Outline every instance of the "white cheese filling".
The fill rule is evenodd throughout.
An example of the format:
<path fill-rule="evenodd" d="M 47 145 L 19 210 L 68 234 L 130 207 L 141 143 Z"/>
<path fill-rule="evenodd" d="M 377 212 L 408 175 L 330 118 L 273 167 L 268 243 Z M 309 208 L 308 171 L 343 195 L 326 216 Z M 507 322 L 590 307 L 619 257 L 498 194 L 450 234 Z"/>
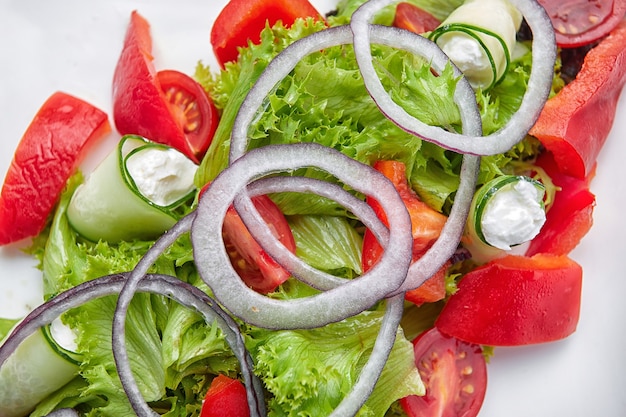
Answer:
<path fill-rule="evenodd" d="M 193 162 L 175 149 L 168 149 L 150 148 L 132 155 L 126 160 L 126 167 L 137 188 L 142 195 L 157 205 L 166 207 L 181 199 L 194 189 L 194 177 L 197 167 Z"/>
<path fill-rule="evenodd" d="M 497 248 L 504 250 L 511 250 L 511 246 L 517 245 L 531 240 L 538 234 L 546 220 L 546 215 L 541 203 L 541 194 L 533 184 L 527 181 L 519 181 L 498 191 L 490 200 L 485 207 L 481 222 L 482 233 L 488 243 Z"/>

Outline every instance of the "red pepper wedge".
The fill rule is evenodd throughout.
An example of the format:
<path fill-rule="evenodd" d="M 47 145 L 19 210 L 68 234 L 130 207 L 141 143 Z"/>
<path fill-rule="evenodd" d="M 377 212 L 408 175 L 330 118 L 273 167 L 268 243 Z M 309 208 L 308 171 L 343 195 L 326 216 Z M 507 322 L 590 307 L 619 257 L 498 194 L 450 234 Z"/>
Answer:
<path fill-rule="evenodd" d="M 490 262 L 466 274 L 459 282 L 457 292 L 451 295 L 435 322 L 435 326 L 443 333 L 471 343 L 494 346 L 510 346 L 534 344 L 555 341 L 566 337 L 575 331 L 579 319 L 582 284 L 582 267 L 566 256 L 554 256 L 541 254 L 531 257 L 510 255 Z"/>
<path fill-rule="evenodd" d="M 250 417 L 245 386 L 239 380 L 220 374 L 212 380 L 211 384 L 205 398 L 201 411 L 200 417 Z"/>
<path fill-rule="evenodd" d="M 537 121 L 529 133 L 538 138 L 549 151 L 553 153 L 557 164 L 562 172 L 578 178 L 584 178 L 588 176 L 611 129 L 615 116 L 617 103 L 623 87 L 626 82 L 626 20 L 624 20 L 605 38 L 587 53 L 580 71 L 575 79 L 554 96 L 548 100 Z"/>
<path fill-rule="evenodd" d="M 28 127 L 19 143 L 8 171 L 0 195 L 0 245 L 4 245 L 37 235 L 42 231 L 67 181 L 76 171 L 86 153 L 112 130 L 106 113 L 86 102 L 63 92 L 54 92 L 43 104 Z"/>
<path fill-rule="evenodd" d="M 380 160 L 372 166 L 391 180 L 406 206 L 412 222 L 413 248 L 412 261 L 417 260 L 425 253 L 439 236 L 447 220 L 446 216 L 438 212 L 419 199 L 418 195 L 410 188 L 406 174 L 406 167 L 401 161 Z M 434 275 L 419 287 L 406 293 L 405 299 L 418 305 L 428 302 L 434 302 L 445 298 L 445 280 L 446 270 L 449 266 L 448 262 Z M 367 272 L 380 258 L 384 252 L 382 247 L 370 231 L 366 230 L 364 235 L 362 253 L 362 266 L 363 272 Z M 374 210 L 379 218 L 386 224 L 388 223 L 384 210 L 376 200 L 368 197 L 367 202 Z"/>
<path fill-rule="evenodd" d="M 566 255 L 574 249 L 591 228 L 593 223 L 593 212 L 595 205 L 595 197 L 588 187 L 595 171 L 588 175 L 587 178 L 581 179 L 560 173 L 551 153 L 543 153 L 534 164 L 544 170 L 550 177 L 554 185 L 559 188 L 546 214 L 546 220 L 540 232 L 531 242 L 526 252 L 527 257 L 542 253 L 557 255 Z"/>
<path fill-rule="evenodd" d="M 209 145 L 218 120 L 217 111 L 207 94 L 197 82 L 184 74 L 174 71 L 157 73 L 153 62 L 152 49 L 152 41 L 149 22 L 136 11 L 133 11 L 125 37 L 123 48 L 114 72 L 113 83 L 113 118 L 119 134 L 137 134 L 155 142 L 162 143 L 177 149 L 195 162 L 199 162 Z M 200 114 L 194 116 L 194 123 L 199 126 L 192 131 L 187 130 L 185 121 L 178 105 L 160 85 L 174 79 L 173 74 L 180 80 L 184 78 L 184 83 L 178 81 L 179 93 L 186 96 L 185 100 L 195 99 Z M 204 132 L 202 137 L 197 137 L 199 131 Z"/>
<path fill-rule="evenodd" d="M 222 68 L 225 63 L 237 60 L 239 54 L 238 49 L 247 46 L 249 41 L 256 45 L 260 40 L 260 34 L 268 23 L 271 27 L 280 20 L 286 26 L 291 26 L 297 18 L 313 17 L 322 20 L 322 16 L 308 0 L 230 0 L 215 20 L 211 30 L 210 41 L 215 55 Z"/>

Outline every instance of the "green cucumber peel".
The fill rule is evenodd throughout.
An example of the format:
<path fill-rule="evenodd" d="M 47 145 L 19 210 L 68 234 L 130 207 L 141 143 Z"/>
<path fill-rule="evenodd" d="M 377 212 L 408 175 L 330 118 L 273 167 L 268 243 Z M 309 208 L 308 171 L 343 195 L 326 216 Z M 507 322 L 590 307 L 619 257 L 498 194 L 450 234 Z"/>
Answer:
<path fill-rule="evenodd" d="M 160 205 L 151 200 L 142 193 L 128 169 L 128 165 L 129 160 L 143 152 L 156 149 L 166 151 L 172 148 L 162 144 L 151 142 L 140 136 L 134 135 L 125 135 L 120 141 L 118 145 L 118 153 L 120 160 L 120 165 L 122 172 L 122 177 L 131 191 L 148 204 L 162 211 L 171 215 L 176 218 L 181 218 L 175 213 L 175 209 L 179 207 L 195 195 L 195 188 L 190 190 L 189 192 L 178 199 L 167 205 Z M 124 150 L 125 145 L 132 141 L 135 143 L 130 150 Z"/>
<path fill-rule="evenodd" d="M 22 417 L 28 415 L 36 406 L 42 400 L 55 391 L 68 383 L 78 375 L 79 368 L 78 364 L 67 356 L 60 354 L 59 350 L 60 346 L 50 340 L 43 329 L 34 333 L 25 340 L 7 360 L 0 369 L 0 417 Z"/>
<path fill-rule="evenodd" d="M 540 182 L 530 177 L 519 175 L 505 175 L 493 179 L 482 186 L 475 195 L 469 218 L 470 222 L 470 233 L 474 233 L 481 242 L 491 247 L 494 247 L 487 240 L 484 235 L 482 228 L 482 219 L 487 205 L 490 201 L 497 193 L 510 187 L 517 182 L 524 181 L 531 183 L 540 193 L 542 200 L 538 202 L 544 210 L 546 205 L 543 200 L 546 190 L 545 186 Z"/>
<path fill-rule="evenodd" d="M 494 32 L 474 25 L 462 23 L 448 23 L 439 27 L 430 33 L 429 39 L 436 42 L 439 37 L 445 33 L 454 32 L 461 32 L 466 34 L 475 40 L 481 47 L 484 51 L 489 61 L 492 72 L 492 80 L 490 84 L 486 89 L 492 88 L 502 81 L 509 68 L 511 60 L 511 55 L 509 49 L 504 40 L 501 36 Z M 502 74 L 498 77 L 496 64 L 492 53 L 477 33 L 480 33 L 492 37 L 497 40 L 503 49 L 505 60 L 505 66 Z"/>
<path fill-rule="evenodd" d="M 126 166 L 129 158 L 151 149 L 171 149 L 164 145 L 152 143 L 140 136 L 128 135 L 121 138 L 117 147 L 76 190 L 69 205 L 67 213 L 70 224 L 81 236 L 92 241 L 104 240 L 110 242 L 129 241 L 137 239 L 154 239 L 173 226 L 183 215 L 176 210 L 183 204 L 193 198 L 196 190 L 193 186 L 193 176 L 190 182 L 192 187 L 188 193 L 166 206 L 161 206 L 151 201 L 141 193 Z"/>
<path fill-rule="evenodd" d="M 52 333 L 51 324 L 42 327 L 40 331 L 41 331 L 46 341 L 50 346 L 59 356 L 63 358 L 67 361 L 76 365 L 80 365 L 82 361 L 82 355 L 78 354 L 78 353 L 68 349 L 58 342 L 55 338 Z"/>

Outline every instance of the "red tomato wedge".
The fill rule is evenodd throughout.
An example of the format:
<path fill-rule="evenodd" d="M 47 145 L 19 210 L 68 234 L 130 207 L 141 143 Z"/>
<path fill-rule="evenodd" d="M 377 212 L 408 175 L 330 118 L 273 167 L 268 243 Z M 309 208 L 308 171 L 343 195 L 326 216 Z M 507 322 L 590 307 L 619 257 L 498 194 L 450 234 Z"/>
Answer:
<path fill-rule="evenodd" d="M 441 231 L 447 220 L 446 216 L 436 211 L 420 200 L 418 196 L 410 187 L 406 175 L 406 168 L 403 163 L 396 161 L 379 161 L 374 164 L 374 168 L 382 173 L 391 180 L 406 206 L 412 222 L 413 248 L 413 261 L 418 260 L 440 235 Z M 448 264 L 442 267 L 440 271 L 419 287 L 406 293 L 406 299 L 417 304 L 437 301 L 443 299 L 445 295 L 445 274 Z M 363 241 L 362 258 L 362 264 L 363 272 L 367 272 L 380 258 L 384 252 L 382 247 L 370 231 L 366 230 Z M 373 208 L 377 215 L 384 223 L 388 224 L 386 216 L 383 209 L 375 199 L 367 198 L 367 202 Z"/>
<path fill-rule="evenodd" d="M 250 415 L 247 399 L 246 389 L 240 381 L 221 374 L 214 378 L 205 397 L 201 411 L 200 417 L 249 417 Z"/>
<path fill-rule="evenodd" d="M 562 172 L 581 179 L 587 177 L 593 167 L 613 124 L 618 100 L 626 80 L 626 19 L 607 37 L 587 53 L 580 71 L 575 79 L 547 102 L 536 123 L 529 133 L 538 138 L 547 149 L 553 153 L 557 164 Z"/>
<path fill-rule="evenodd" d="M 418 34 L 432 31 L 438 27 L 441 22 L 431 14 L 413 4 L 402 2 L 397 5 L 394 19 L 393 26 L 408 30 Z"/>
<path fill-rule="evenodd" d="M 115 125 L 120 134 L 137 134 L 150 140 L 171 146 L 182 152 L 195 162 L 199 162 L 209 146 L 218 122 L 217 111 L 204 89 L 194 80 L 185 74 L 175 71 L 157 72 L 153 63 L 152 42 L 149 23 L 137 12 L 133 10 L 121 54 L 115 69 L 113 81 L 113 114 Z"/>
<path fill-rule="evenodd" d="M 239 53 L 238 49 L 247 46 L 249 41 L 256 45 L 260 40 L 260 34 L 267 25 L 273 26 L 276 22 L 281 21 L 286 26 L 290 26 L 298 18 L 312 17 L 322 20 L 322 16 L 308 0 L 230 0 L 215 20 L 211 31 L 210 40 L 215 55 L 218 61 L 222 66 L 228 62 L 237 60 Z"/>
<path fill-rule="evenodd" d="M 201 85 L 186 74 L 175 70 L 162 70 L 157 73 L 158 84 L 165 97 L 175 121 L 184 134 L 193 154 L 199 159 L 205 154 L 216 131 L 219 120 L 218 110 Z"/>
<path fill-rule="evenodd" d="M 97 142 L 105 137 L 111 130 L 107 114 L 87 102 L 62 92 L 56 92 L 49 97 L 38 111 L 19 143 L 5 178 L 0 197 L 0 246 L 38 235 L 42 231 L 68 180 L 76 171 L 84 156 Z"/>
<path fill-rule="evenodd" d="M 434 325 L 443 333 L 471 343 L 495 346 L 510 346 L 542 343 L 563 339 L 575 331 L 579 319 L 582 283 L 582 267 L 566 256 L 555 256 L 539 254 L 532 257 L 509 256 L 495 260 L 468 273 L 459 282 L 457 292 L 450 297 Z"/>
<path fill-rule="evenodd" d="M 235 209 L 231 206 L 227 212 L 224 220 L 223 229 L 224 241 L 233 266 L 244 282 L 253 289 L 261 293 L 268 293 L 273 291 L 290 277 L 290 273 L 283 268 L 272 258 L 268 255 L 254 239 L 245 226 Z M 285 217 L 276 204 L 268 196 L 257 196 L 252 198 L 254 204 L 261 215 L 271 228 L 275 235 L 288 250 L 295 252 L 296 247 L 293 235 Z"/>
<path fill-rule="evenodd" d="M 432 328 L 418 336 L 414 341 L 415 363 L 425 385 L 427 393 L 423 396 L 411 396 L 401 399 L 400 404 L 409 417 L 473 417 L 477 415 L 483 403 L 486 391 L 487 381 L 487 371 L 485 359 L 480 346 L 475 344 L 467 343 L 440 333 L 437 328 Z"/>
<path fill-rule="evenodd" d="M 626 0 L 537 0 L 545 8 L 554 26 L 557 45 L 561 47 L 576 47 L 589 44 L 605 36 L 619 24 L 626 12 Z"/>
<path fill-rule="evenodd" d="M 540 167 L 550 176 L 552 181 L 559 189 L 556 194 L 554 200 L 546 214 L 546 221 L 540 232 L 531 242 L 525 255 L 530 256 L 540 253 L 545 253 L 555 255 L 566 255 L 574 249 L 591 228 L 593 221 L 593 212 L 595 205 L 595 197 L 588 188 L 593 172 L 585 180 L 569 176 L 559 172 L 553 157 L 550 153 L 544 153 L 536 160 L 536 165 Z"/>

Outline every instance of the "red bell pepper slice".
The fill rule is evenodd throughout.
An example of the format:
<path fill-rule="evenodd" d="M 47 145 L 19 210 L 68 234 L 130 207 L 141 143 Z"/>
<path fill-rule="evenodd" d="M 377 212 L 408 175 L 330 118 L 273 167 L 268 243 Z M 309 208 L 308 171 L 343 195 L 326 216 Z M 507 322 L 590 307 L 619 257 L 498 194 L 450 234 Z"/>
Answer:
<path fill-rule="evenodd" d="M 195 162 L 199 162 L 210 143 L 218 120 L 217 110 L 203 88 L 194 80 L 182 73 L 174 71 L 157 72 L 153 63 L 152 42 L 149 23 L 137 12 L 133 10 L 126 34 L 122 51 L 114 72 L 113 85 L 113 116 L 116 127 L 120 134 L 137 134 L 155 142 L 162 143 L 177 149 Z M 180 103 L 175 102 L 178 96 L 183 97 L 187 108 L 192 101 L 195 111 L 189 115 L 181 112 Z M 179 92 L 173 95 L 168 91 L 173 88 Z"/>
<path fill-rule="evenodd" d="M 378 161 L 373 166 L 391 180 L 406 206 L 412 222 L 413 248 L 413 261 L 419 259 L 430 247 L 439 236 L 443 227 L 447 221 L 447 217 L 433 209 L 419 199 L 418 195 L 410 188 L 406 174 L 406 167 L 402 162 L 394 161 Z M 446 264 L 434 275 L 421 286 L 406 293 L 405 299 L 418 305 L 427 302 L 433 302 L 445 298 L 445 275 L 449 264 Z M 382 247 L 370 231 L 366 230 L 363 241 L 362 258 L 362 266 L 363 272 L 367 272 L 380 258 L 384 252 Z M 367 201 L 382 221 L 389 225 L 384 211 L 376 200 L 368 197 Z"/>
<path fill-rule="evenodd" d="M 538 138 L 549 151 L 553 153 L 560 170 L 564 173 L 579 178 L 585 178 L 589 174 L 610 131 L 615 117 L 617 103 L 626 79 L 626 21 L 622 21 L 613 31 L 596 46 L 587 53 L 581 69 L 576 78 L 547 102 L 536 123 L 529 133 Z"/>
<path fill-rule="evenodd" d="M 221 374 L 214 378 L 205 397 L 201 411 L 200 417 L 249 417 L 250 415 L 247 399 L 246 390 L 243 384 L 237 379 L 230 378 Z"/>
<path fill-rule="evenodd" d="M 62 92 L 55 92 L 43 104 L 30 124 L 19 143 L 8 171 L 0 195 L 0 245 L 4 245 L 37 235 L 42 231 L 68 179 L 75 173 L 85 154 L 111 131 L 107 114 L 87 102 Z"/>
<path fill-rule="evenodd" d="M 525 255 L 530 256 L 541 253 L 556 255 L 565 255 L 572 251 L 591 228 L 593 223 L 593 212 L 595 205 L 595 196 L 589 189 L 589 184 L 593 176 L 594 170 L 585 180 L 569 176 L 560 172 L 551 154 L 545 152 L 536 160 L 536 165 L 544 170 L 550 176 L 552 181 L 559 189 L 556 193 L 554 200 L 546 214 L 546 221 L 540 232 L 531 242 Z"/>
<path fill-rule="evenodd" d="M 466 274 L 458 284 L 458 291 L 450 296 L 435 323 L 436 327 L 443 333 L 471 343 L 495 346 L 509 346 L 533 344 L 558 340 L 566 337 L 575 331 L 579 319 L 582 284 L 582 267 L 566 256 L 555 256 L 539 254 L 533 257 L 509 256 L 492 261 Z"/>
<path fill-rule="evenodd" d="M 322 20 L 322 16 L 308 0 L 231 0 L 220 13 L 214 23 L 211 31 L 210 40 L 215 56 L 222 67 L 228 62 L 237 60 L 239 53 L 238 49 L 247 46 L 249 41 L 257 45 L 260 41 L 260 34 L 268 23 L 271 27 L 280 20 L 286 26 L 290 26 L 298 18 L 311 17 Z"/>

